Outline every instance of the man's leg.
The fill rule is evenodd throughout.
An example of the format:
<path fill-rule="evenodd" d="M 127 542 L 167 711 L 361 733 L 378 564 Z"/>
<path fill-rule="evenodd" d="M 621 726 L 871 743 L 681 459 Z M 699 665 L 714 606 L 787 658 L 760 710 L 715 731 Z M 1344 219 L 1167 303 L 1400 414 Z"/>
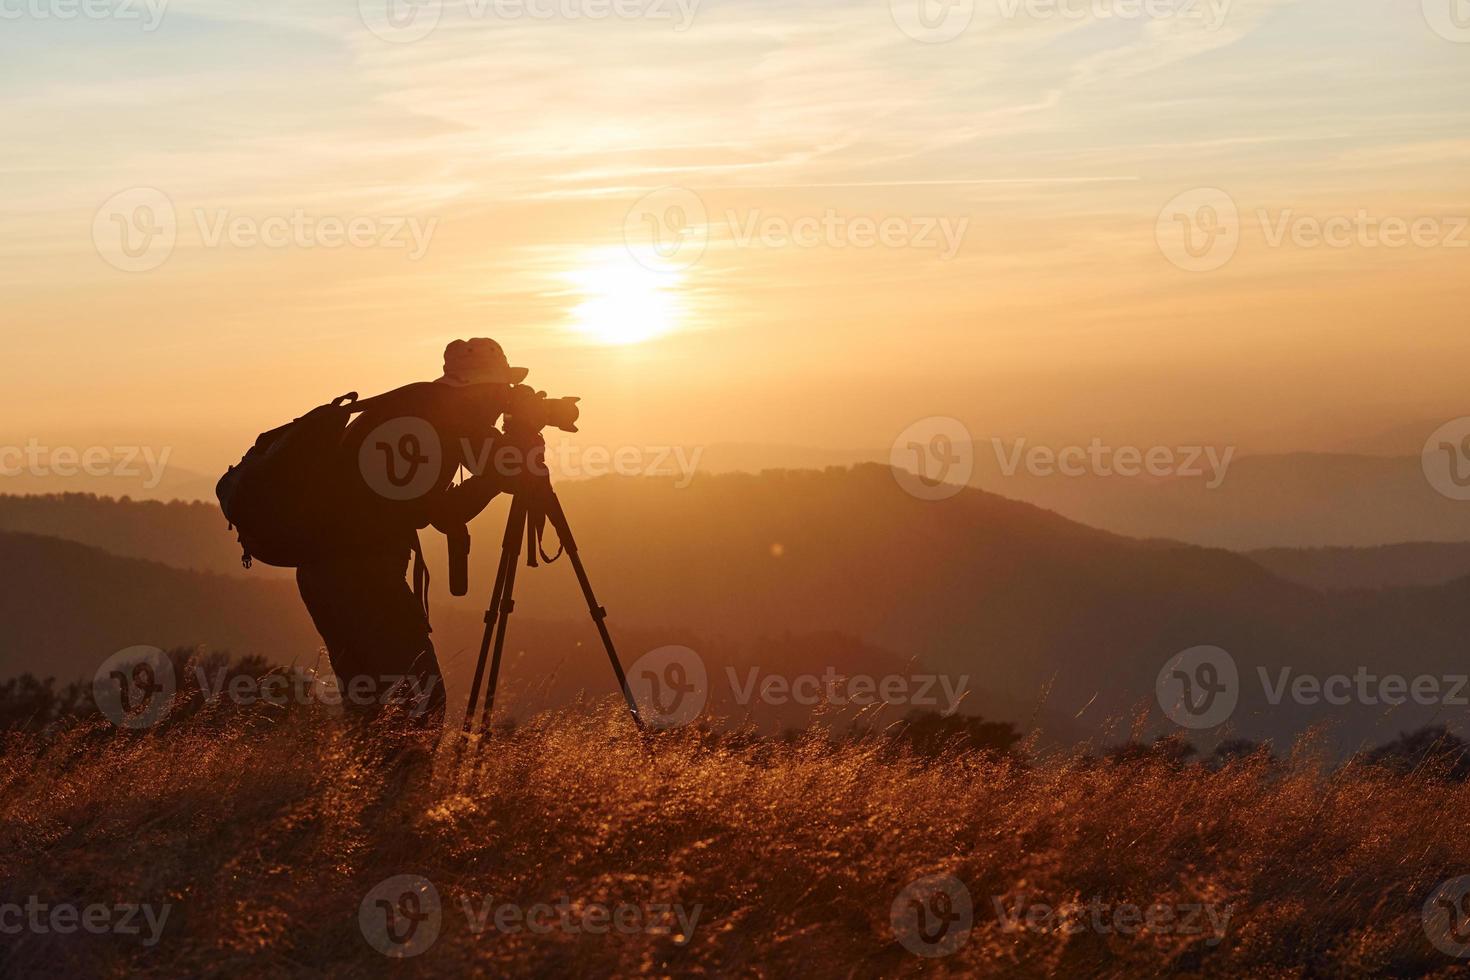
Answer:
<path fill-rule="evenodd" d="M 305 604 L 325 642 L 347 711 L 365 720 L 376 719 L 387 709 L 412 725 L 437 733 L 444 716 L 445 694 L 443 681 L 421 604 L 405 580 L 408 556 L 398 551 L 335 557 L 300 567 L 296 577 Z"/>

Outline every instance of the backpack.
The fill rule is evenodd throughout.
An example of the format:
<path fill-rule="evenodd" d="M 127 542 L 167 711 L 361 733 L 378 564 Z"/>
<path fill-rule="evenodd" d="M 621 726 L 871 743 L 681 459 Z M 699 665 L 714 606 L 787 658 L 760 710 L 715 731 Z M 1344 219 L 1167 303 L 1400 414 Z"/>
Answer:
<path fill-rule="evenodd" d="M 352 415 L 362 410 L 355 391 L 316 408 L 287 424 L 261 434 L 239 463 L 230 467 L 217 484 L 216 495 L 231 530 L 236 530 L 242 550 L 242 564 L 248 569 L 256 559 L 277 567 L 297 567 L 330 538 L 336 504 L 344 487 L 339 460 L 339 444 Z"/>

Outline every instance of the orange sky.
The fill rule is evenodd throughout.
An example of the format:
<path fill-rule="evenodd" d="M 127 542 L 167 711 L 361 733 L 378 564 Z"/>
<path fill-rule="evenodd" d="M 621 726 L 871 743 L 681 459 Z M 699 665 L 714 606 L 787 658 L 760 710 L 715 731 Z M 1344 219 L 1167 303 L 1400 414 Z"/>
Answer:
<path fill-rule="evenodd" d="M 437 21 L 383 20 L 385 0 L 349 4 L 173 0 L 156 22 L 23 17 L 7 25 L 3 228 L 5 438 L 170 440 L 200 469 L 238 454 L 252 435 L 346 389 L 368 392 L 436 375 L 442 345 L 456 336 L 494 335 L 542 388 L 584 396 L 584 439 L 611 444 L 738 441 L 881 448 L 917 417 L 952 414 L 976 432 L 1154 441 L 1213 439 L 1261 449 L 1334 446 L 1400 423 L 1463 415 L 1470 196 L 1470 43 L 1425 0 L 1372 5 L 1286 0 L 1216 0 L 1224 19 L 1127 16 L 1128 0 L 1075 3 L 1076 19 L 1030 2 L 932 8 L 971 14 L 956 37 L 935 44 L 902 1 L 838 5 L 626 0 L 626 17 L 569 16 L 595 0 L 564 0 L 543 20 L 483 1 L 407 8 Z M 1383 220 L 1418 229 L 1415 242 L 1384 243 Z M 1205 249 L 1216 217 L 1228 236 Z M 1345 237 L 1314 245 L 1322 226 Z"/>

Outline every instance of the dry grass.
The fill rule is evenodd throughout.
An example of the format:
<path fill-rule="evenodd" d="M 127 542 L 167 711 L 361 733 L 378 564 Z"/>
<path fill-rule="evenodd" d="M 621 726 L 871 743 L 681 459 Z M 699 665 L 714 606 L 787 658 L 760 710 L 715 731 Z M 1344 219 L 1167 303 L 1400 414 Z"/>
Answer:
<path fill-rule="evenodd" d="M 968 754 L 920 760 L 877 740 L 833 744 L 815 734 L 790 745 L 684 731 L 640 743 L 614 705 L 549 714 L 494 740 L 492 766 L 469 788 L 384 773 L 359 736 L 308 712 L 266 728 L 200 716 L 150 735 L 119 735 L 90 724 L 56 736 L 11 735 L 0 761 L 0 901 L 171 903 L 161 941 L 149 948 L 137 936 L 25 934 L 0 936 L 0 974 L 122 976 L 375 974 L 593 976 L 642 973 L 795 976 L 892 976 L 934 972 L 1020 976 L 1295 976 L 1418 975 L 1461 968 L 1425 940 L 1419 908 L 1440 880 L 1470 871 L 1470 788 L 1359 768 L 1331 771 L 1304 757 L 1280 764 L 1246 760 L 1216 772 L 1153 760 L 1094 764 L 1065 759 L 1028 768 Z M 1023 894 L 1044 902 L 1208 903 L 1232 913 L 1222 942 L 1204 934 L 1005 931 L 991 901 Z M 565 895 L 574 906 L 678 904 L 701 913 L 687 944 L 672 934 L 473 933 L 459 902 L 556 903 Z M 358 926 L 359 903 L 373 884 L 396 874 L 421 874 L 434 882 L 444 902 L 441 936 L 423 955 L 393 964 L 369 946 Z M 908 881 L 937 872 L 962 879 L 975 901 L 974 929 L 964 947 L 943 959 L 920 959 L 894 940 L 889 907 Z"/>

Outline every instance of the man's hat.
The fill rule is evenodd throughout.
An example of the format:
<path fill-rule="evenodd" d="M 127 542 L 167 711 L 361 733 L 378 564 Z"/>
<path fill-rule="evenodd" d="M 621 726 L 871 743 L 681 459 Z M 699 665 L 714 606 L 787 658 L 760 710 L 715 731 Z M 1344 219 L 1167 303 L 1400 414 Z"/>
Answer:
<path fill-rule="evenodd" d="M 486 338 L 474 338 L 467 341 L 457 340 L 450 343 L 444 352 L 444 373 L 437 383 L 458 386 L 499 383 L 508 384 L 519 384 L 528 375 L 528 369 L 511 367 L 503 350 L 496 341 Z"/>

